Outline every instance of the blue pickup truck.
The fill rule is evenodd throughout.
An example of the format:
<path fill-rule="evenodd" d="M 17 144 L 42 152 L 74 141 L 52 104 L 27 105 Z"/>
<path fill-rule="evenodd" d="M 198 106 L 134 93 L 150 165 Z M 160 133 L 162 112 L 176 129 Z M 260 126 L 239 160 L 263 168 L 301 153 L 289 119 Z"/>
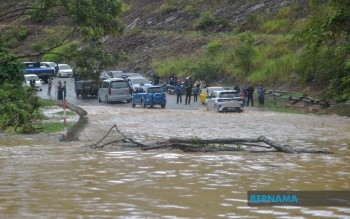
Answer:
<path fill-rule="evenodd" d="M 51 77 L 54 77 L 55 73 L 55 70 L 51 68 L 41 66 L 40 62 L 23 62 L 22 65 L 23 65 L 22 70 L 24 73 L 25 74 L 34 74 L 44 81 L 44 83 L 48 83 L 48 79 Z"/>
<path fill-rule="evenodd" d="M 134 107 L 137 105 L 141 105 L 142 108 L 146 108 L 148 106 L 152 107 L 155 105 L 159 105 L 162 107 L 160 108 L 165 108 L 166 104 L 166 95 L 162 87 L 160 86 L 147 86 L 147 87 L 140 88 L 142 87 L 136 89 L 133 93 L 131 102 L 131 106 Z"/>

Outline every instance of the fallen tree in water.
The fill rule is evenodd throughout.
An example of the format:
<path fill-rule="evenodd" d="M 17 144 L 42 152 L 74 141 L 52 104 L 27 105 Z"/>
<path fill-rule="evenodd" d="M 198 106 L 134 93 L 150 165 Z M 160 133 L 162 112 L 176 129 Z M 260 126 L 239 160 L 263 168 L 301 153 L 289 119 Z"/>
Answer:
<path fill-rule="evenodd" d="M 167 140 L 159 142 L 155 142 L 151 144 L 145 144 L 138 142 L 133 139 L 128 137 L 120 131 L 116 125 L 113 125 L 109 130 L 107 134 L 99 141 L 90 145 L 90 148 L 95 149 L 102 149 L 108 145 L 118 145 L 123 146 L 138 147 L 142 150 L 149 151 L 147 150 L 166 149 L 178 149 L 182 150 L 186 152 L 209 152 L 232 151 L 242 151 L 254 153 L 279 152 L 295 154 L 304 153 L 329 154 L 334 153 L 326 150 L 316 150 L 296 149 L 289 146 L 278 143 L 271 140 L 263 136 L 256 138 L 249 138 L 205 139 L 201 139 L 197 137 L 194 137 L 190 139 L 175 138 L 171 138 Z M 119 136 L 114 140 L 106 143 L 102 143 L 106 137 L 110 135 L 112 130 L 115 130 Z M 248 148 L 260 148 L 260 150 L 249 150 Z"/>

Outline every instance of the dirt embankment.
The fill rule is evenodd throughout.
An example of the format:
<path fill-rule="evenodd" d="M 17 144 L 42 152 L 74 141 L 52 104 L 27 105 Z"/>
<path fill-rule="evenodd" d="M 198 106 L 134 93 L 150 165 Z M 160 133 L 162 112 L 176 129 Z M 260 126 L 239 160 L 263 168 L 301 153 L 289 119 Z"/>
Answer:
<path fill-rule="evenodd" d="M 125 32 L 122 36 L 108 38 L 107 41 L 109 48 L 113 53 L 118 54 L 122 51 L 126 53 L 128 58 L 127 62 L 118 64 L 118 67 L 127 70 L 141 71 L 145 72 L 152 70 L 151 62 L 155 60 L 160 60 L 175 56 L 188 56 L 192 54 L 197 50 L 202 48 L 212 41 L 211 36 L 224 32 L 229 32 L 233 30 L 243 31 L 247 29 L 252 29 L 256 23 L 249 21 L 249 18 L 258 14 L 263 14 L 266 16 L 272 16 L 277 13 L 279 8 L 294 5 L 300 5 L 300 8 L 307 8 L 307 1 L 303 0 L 284 1 L 272 0 L 248 1 L 243 0 L 233 1 L 203 1 L 190 3 L 174 2 L 170 3 L 162 0 L 139 0 L 135 1 L 127 0 L 124 2 L 129 5 L 129 9 L 124 16 Z M 217 24 L 207 27 L 201 27 L 199 23 L 202 13 L 208 11 L 214 15 Z M 305 16 L 305 11 L 300 9 L 300 17 Z"/>

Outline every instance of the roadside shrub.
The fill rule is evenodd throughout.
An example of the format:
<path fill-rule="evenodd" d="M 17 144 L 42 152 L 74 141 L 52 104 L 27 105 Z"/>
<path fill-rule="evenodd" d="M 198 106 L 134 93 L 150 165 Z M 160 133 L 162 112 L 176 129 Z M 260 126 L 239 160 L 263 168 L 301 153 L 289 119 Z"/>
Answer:
<path fill-rule="evenodd" d="M 0 115 L 0 131 L 5 131 L 13 133 L 32 133 L 36 130 L 34 126 L 37 121 L 41 119 L 41 113 L 39 109 L 40 105 L 37 96 L 32 94 L 31 88 L 25 88 L 17 84 L 13 84 L 3 83 L 0 89 L 0 111 L 2 112 Z"/>
<path fill-rule="evenodd" d="M 223 75 L 224 70 L 222 66 L 223 65 L 217 64 L 219 63 L 214 63 L 209 60 L 201 60 L 201 61 L 192 65 L 189 65 L 186 69 L 189 75 L 192 75 L 193 78 L 204 80 L 208 82 L 214 81 L 218 79 L 221 75 Z"/>

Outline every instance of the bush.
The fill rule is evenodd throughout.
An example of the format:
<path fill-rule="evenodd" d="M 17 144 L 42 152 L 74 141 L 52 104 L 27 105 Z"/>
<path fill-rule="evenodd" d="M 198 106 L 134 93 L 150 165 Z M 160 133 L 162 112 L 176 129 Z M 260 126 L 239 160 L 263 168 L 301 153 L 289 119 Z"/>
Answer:
<path fill-rule="evenodd" d="M 207 49 L 208 53 L 213 54 L 217 53 L 222 47 L 223 46 L 221 42 L 219 40 L 215 40 L 211 42 L 210 42 L 207 47 Z"/>
<path fill-rule="evenodd" d="M 208 27 L 212 26 L 216 24 L 216 19 L 212 12 L 210 11 L 205 11 L 207 12 L 203 12 L 200 16 L 196 26 L 196 29 L 204 29 Z"/>

